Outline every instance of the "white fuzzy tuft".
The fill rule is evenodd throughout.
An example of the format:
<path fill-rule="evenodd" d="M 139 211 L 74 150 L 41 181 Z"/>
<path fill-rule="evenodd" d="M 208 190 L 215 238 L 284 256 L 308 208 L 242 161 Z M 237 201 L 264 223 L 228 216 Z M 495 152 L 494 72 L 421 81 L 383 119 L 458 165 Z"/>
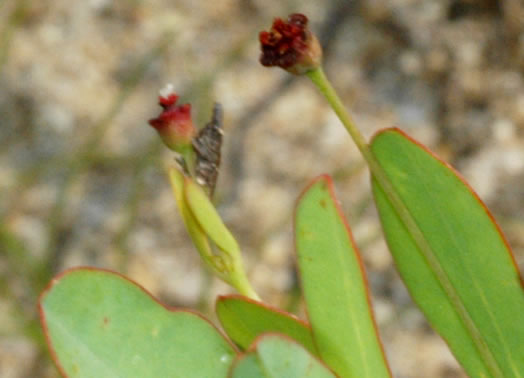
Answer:
<path fill-rule="evenodd" d="M 162 97 L 167 97 L 170 95 L 175 93 L 174 90 L 174 86 L 172 83 L 168 83 L 159 91 L 159 95 Z"/>

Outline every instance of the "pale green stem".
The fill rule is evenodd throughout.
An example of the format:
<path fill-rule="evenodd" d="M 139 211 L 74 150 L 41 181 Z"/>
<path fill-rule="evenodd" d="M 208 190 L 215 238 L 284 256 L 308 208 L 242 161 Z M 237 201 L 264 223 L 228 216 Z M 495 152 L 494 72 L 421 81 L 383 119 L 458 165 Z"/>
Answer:
<path fill-rule="evenodd" d="M 365 139 L 356 126 L 352 118 L 324 73 L 321 67 L 307 73 L 307 75 L 322 93 L 341 121 L 355 143 L 368 165 L 373 177 L 382 189 L 400 218 L 413 237 L 420 251 L 435 274 L 438 281 L 450 300 L 468 330 L 477 349 L 484 360 L 493 377 L 504 377 L 494 357 L 481 334 L 459 296 L 449 278 L 415 220 L 396 191 L 393 185 L 371 151 Z"/>
<path fill-rule="evenodd" d="M 180 154 L 182 158 L 185 163 L 191 177 L 195 177 L 195 172 L 196 156 L 191 144 L 187 144 L 189 145 L 181 151 L 180 150 Z"/>
<path fill-rule="evenodd" d="M 236 288 L 239 293 L 254 300 L 262 301 L 251 285 L 246 275 L 241 261 L 236 262 L 234 270 L 230 276 L 231 278 L 231 285 Z"/>
<path fill-rule="evenodd" d="M 254 300 L 261 301 L 261 299 L 251 285 L 247 277 L 241 255 L 240 253 L 231 253 L 215 248 L 219 252 L 215 253 L 211 253 L 211 250 L 205 248 L 199 243 L 193 243 L 197 248 L 201 257 L 210 268 L 212 272 L 225 282 L 236 289 L 241 294 Z M 210 245 L 206 242 L 205 246 L 210 249 Z"/>
<path fill-rule="evenodd" d="M 217 266 L 215 261 L 212 259 L 208 259 L 207 261 L 218 276 L 224 281 L 236 289 L 241 294 L 254 300 L 261 301 L 261 299 L 251 285 L 248 279 L 245 271 L 241 253 L 238 251 L 226 251 L 218 249 L 220 252 L 216 256 L 221 259 L 221 267 Z"/>
<path fill-rule="evenodd" d="M 193 239 L 193 243 L 197 249 L 201 257 L 213 273 L 222 280 L 236 289 L 241 294 L 255 300 L 262 301 L 251 285 L 247 277 L 242 260 L 241 254 L 232 254 L 217 248 L 219 252 L 215 254 L 211 250 L 207 239 L 205 243 L 200 243 Z M 195 235 L 189 232 L 192 239 Z"/>

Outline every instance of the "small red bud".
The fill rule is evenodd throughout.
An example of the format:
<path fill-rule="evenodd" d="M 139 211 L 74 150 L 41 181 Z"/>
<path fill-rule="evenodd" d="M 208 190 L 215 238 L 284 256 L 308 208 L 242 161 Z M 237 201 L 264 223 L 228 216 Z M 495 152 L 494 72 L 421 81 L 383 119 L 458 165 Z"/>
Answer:
<path fill-rule="evenodd" d="M 269 32 L 265 31 L 260 32 L 259 37 L 262 52 L 260 58 L 261 64 L 265 66 L 278 66 L 293 74 L 300 75 L 319 67 L 322 60 L 322 49 L 316 37 L 307 27 L 308 20 L 306 16 L 302 14 L 290 14 L 286 22 L 279 18 L 275 19 Z"/>
<path fill-rule="evenodd" d="M 191 146 L 191 142 L 196 133 L 196 131 L 191 119 L 191 104 L 176 105 L 179 96 L 172 92 L 171 86 L 166 86 L 167 91 L 162 91 L 159 97 L 159 105 L 164 109 L 158 117 L 149 120 L 149 124 L 156 129 L 165 144 L 174 151 L 181 152 Z"/>

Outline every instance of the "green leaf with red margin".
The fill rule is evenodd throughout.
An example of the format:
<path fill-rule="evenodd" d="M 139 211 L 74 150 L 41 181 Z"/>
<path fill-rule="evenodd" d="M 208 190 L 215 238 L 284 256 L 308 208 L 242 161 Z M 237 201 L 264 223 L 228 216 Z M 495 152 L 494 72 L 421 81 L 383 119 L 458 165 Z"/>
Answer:
<path fill-rule="evenodd" d="M 88 268 L 81 268 L 68 271 L 54 279 L 41 296 L 39 305 L 42 323 L 52 355 L 63 376 L 86 377 L 181 377 L 226 377 L 236 354 L 235 349 L 210 322 L 194 312 L 170 309 L 162 305 L 141 287 L 119 274 Z"/>
<path fill-rule="evenodd" d="M 311 183 L 302 194 L 296 207 L 295 220 L 295 239 L 299 270 L 309 321 L 311 325 L 314 341 L 320 356 L 335 373 L 343 377 L 375 378 L 391 376 L 378 335 L 372 312 L 365 274 L 362 263 L 348 227 L 335 197 L 332 181 L 328 176 L 320 176 Z"/>
<path fill-rule="evenodd" d="M 507 242 L 484 204 L 459 175 L 425 148 L 397 129 L 386 129 L 375 136 L 371 144 L 371 150 L 407 210 L 404 220 L 394 208 L 390 199 L 374 179 L 372 183 L 374 195 L 387 241 L 399 271 L 417 305 L 421 308 L 431 324 L 444 338 L 459 361 L 471 377 L 524 377 L 524 294 L 517 267 Z M 438 263 L 429 264 L 423 253 L 430 253 Z M 443 277 L 444 285 L 438 280 L 439 274 Z"/>
<path fill-rule="evenodd" d="M 267 334 L 258 338 L 247 353 L 239 358 L 233 366 L 230 377 L 235 378 L 274 378 L 278 377 L 293 378 L 335 378 L 335 375 L 325 366 L 300 345 L 294 341 L 278 334 Z"/>
<path fill-rule="evenodd" d="M 308 324 L 293 315 L 271 307 L 263 303 L 238 295 L 231 295 L 227 296 L 220 296 L 216 303 L 216 313 L 226 333 L 238 346 L 244 350 L 248 348 L 258 336 L 264 333 L 272 332 L 286 335 L 305 347 L 312 355 L 317 355 L 311 334 L 311 330 Z"/>

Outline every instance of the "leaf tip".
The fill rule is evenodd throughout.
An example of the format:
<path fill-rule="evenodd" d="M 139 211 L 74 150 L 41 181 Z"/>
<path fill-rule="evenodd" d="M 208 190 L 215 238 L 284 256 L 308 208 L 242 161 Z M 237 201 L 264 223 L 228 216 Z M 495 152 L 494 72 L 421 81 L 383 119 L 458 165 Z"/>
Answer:
<path fill-rule="evenodd" d="M 369 145 L 370 144 L 371 145 L 374 141 L 377 138 L 383 134 L 390 133 L 397 133 L 406 136 L 408 135 L 398 127 L 394 126 L 390 127 L 380 129 L 374 133 L 370 139 Z"/>

